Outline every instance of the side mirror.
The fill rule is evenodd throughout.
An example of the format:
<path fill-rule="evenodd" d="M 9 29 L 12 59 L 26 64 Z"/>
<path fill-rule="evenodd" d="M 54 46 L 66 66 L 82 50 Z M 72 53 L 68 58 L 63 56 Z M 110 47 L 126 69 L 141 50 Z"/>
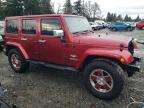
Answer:
<path fill-rule="evenodd" d="M 65 42 L 64 33 L 64 31 L 62 30 L 53 30 L 53 35 L 56 37 L 60 37 L 61 41 L 64 42 Z"/>
<path fill-rule="evenodd" d="M 64 31 L 62 30 L 53 30 L 53 35 L 56 37 L 64 37 Z"/>

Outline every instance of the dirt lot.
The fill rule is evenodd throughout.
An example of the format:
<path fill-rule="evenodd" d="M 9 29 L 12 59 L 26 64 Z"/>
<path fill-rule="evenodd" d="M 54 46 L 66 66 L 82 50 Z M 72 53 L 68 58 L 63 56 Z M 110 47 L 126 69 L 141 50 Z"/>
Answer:
<path fill-rule="evenodd" d="M 3 86 L 8 90 L 3 98 L 6 102 L 11 103 L 16 103 L 19 108 L 125 108 L 127 104 L 128 104 L 130 100 L 129 98 L 132 97 L 136 99 L 138 101 L 144 101 L 144 74 L 143 70 L 141 73 L 136 73 L 133 78 L 128 78 L 128 81 L 125 88 L 119 97 L 112 101 L 106 101 L 100 100 L 96 98 L 87 92 L 83 85 L 80 77 L 77 73 L 73 72 L 69 72 L 67 71 L 65 72 L 58 70 L 47 68 L 43 66 L 39 65 L 31 64 L 31 67 L 26 74 L 15 74 L 10 67 L 8 63 L 7 57 L 2 53 L 0 53 L 0 82 L 1 81 Z M 132 32 L 113 32 L 105 30 L 100 30 L 102 31 L 95 31 L 98 32 L 106 32 L 119 35 L 123 35 L 132 36 L 139 39 L 144 39 L 144 30 L 142 31 L 136 30 Z M 139 55 L 143 56 L 141 53 Z M 96 107 L 91 107 L 93 105 Z M 143 62 L 141 65 L 143 66 Z"/>

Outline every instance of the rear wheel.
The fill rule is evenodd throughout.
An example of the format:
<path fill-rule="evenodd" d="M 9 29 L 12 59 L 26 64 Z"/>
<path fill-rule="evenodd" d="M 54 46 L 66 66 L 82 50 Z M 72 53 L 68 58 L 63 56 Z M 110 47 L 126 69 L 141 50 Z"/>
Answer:
<path fill-rule="evenodd" d="M 112 28 L 113 31 L 117 31 L 117 29 L 116 28 Z"/>
<path fill-rule="evenodd" d="M 128 27 L 127 30 L 128 31 L 132 31 L 133 30 L 132 27 Z"/>
<path fill-rule="evenodd" d="M 12 68 L 15 72 L 20 73 L 26 72 L 27 68 L 28 70 L 29 64 L 19 52 L 15 49 L 11 49 L 8 53 L 8 57 L 9 63 Z"/>
<path fill-rule="evenodd" d="M 0 45 L 0 51 L 4 50 L 3 49 L 2 45 L 1 47 Z"/>
<path fill-rule="evenodd" d="M 122 70 L 120 66 L 108 60 L 104 59 L 98 59 L 91 62 L 91 63 L 87 65 L 84 71 L 83 77 L 86 88 L 95 96 L 102 99 L 113 99 L 118 96 L 121 92 L 123 88 L 124 82 L 123 70 Z"/>
<path fill-rule="evenodd" d="M 95 31 L 95 29 L 96 28 L 92 27 L 92 30 Z"/>

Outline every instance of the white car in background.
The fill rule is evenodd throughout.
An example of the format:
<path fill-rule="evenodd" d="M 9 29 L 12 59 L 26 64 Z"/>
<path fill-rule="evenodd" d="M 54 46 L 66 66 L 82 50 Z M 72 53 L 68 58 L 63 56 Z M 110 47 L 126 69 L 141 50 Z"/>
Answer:
<path fill-rule="evenodd" d="M 92 29 L 95 30 L 99 30 L 101 28 L 99 24 L 94 22 L 89 22 L 91 26 Z"/>
<path fill-rule="evenodd" d="M 106 22 L 102 20 L 95 20 L 95 23 L 98 23 L 101 27 L 102 28 L 106 28 L 108 26 Z"/>

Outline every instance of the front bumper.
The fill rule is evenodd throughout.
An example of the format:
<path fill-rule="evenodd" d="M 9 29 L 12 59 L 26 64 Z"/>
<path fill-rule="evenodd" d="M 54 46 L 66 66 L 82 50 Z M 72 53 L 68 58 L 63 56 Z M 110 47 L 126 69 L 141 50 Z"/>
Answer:
<path fill-rule="evenodd" d="M 142 60 L 142 59 L 138 57 L 134 57 L 134 61 L 130 64 L 124 65 L 124 68 L 127 72 L 129 77 L 134 76 L 132 75 L 136 72 L 140 72 L 141 70 L 141 68 L 138 64 L 137 66 L 137 62 L 141 62 Z"/>

